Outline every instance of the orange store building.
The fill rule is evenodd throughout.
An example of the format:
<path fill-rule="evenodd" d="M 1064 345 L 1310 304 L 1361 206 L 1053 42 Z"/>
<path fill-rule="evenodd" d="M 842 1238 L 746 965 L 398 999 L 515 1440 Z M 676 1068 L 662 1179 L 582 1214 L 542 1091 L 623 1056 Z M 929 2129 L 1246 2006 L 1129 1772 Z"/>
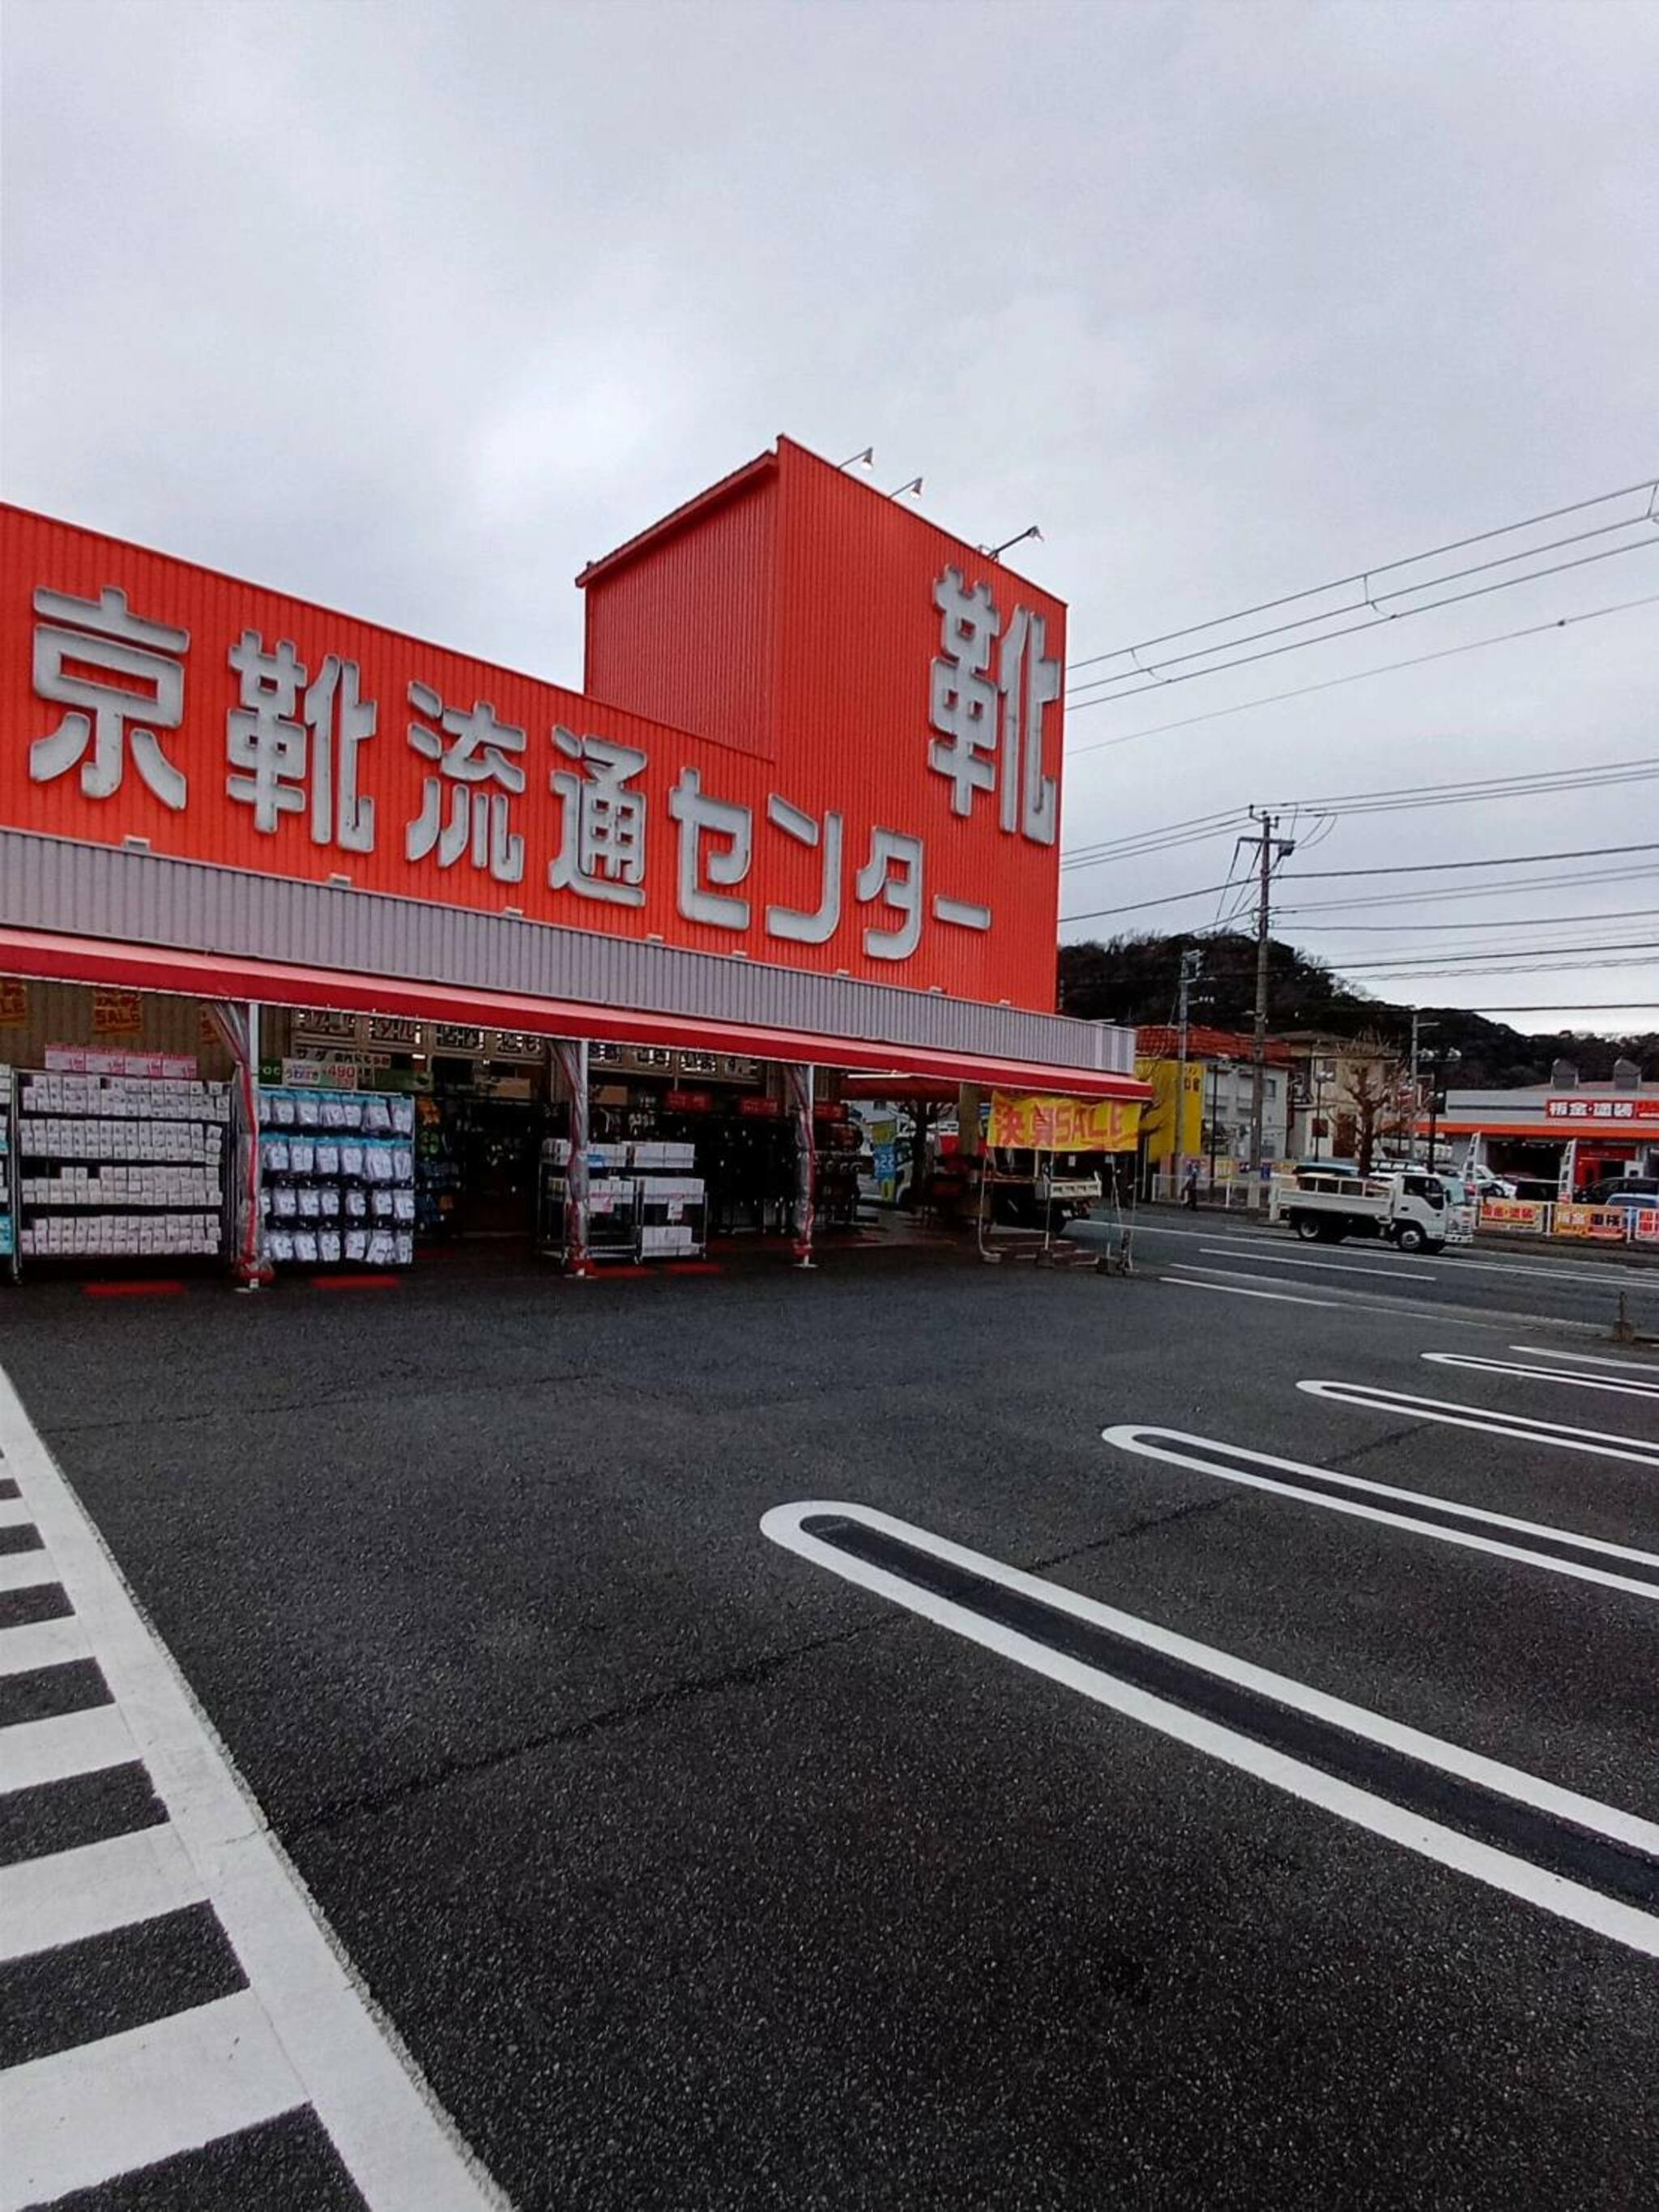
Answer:
<path fill-rule="evenodd" d="M 563 1097 L 569 1243 L 585 1261 L 592 1177 L 611 1166 L 591 1115 L 641 1119 L 617 1095 L 653 1079 L 677 1130 L 722 1102 L 820 1136 L 834 1119 L 834 1071 L 1074 1100 L 1140 1101 L 1131 1033 L 1054 1012 L 1066 609 L 1035 585 L 785 439 L 586 569 L 584 689 L 574 691 L 48 518 L 0 509 L 0 1063 L 65 1076 L 72 1104 L 191 1057 L 228 1083 L 240 1263 L 264 1266 L 260 1185 L 271 1131 L 260 1091 L 429 1089 L 443 1066 L 479 1129 L 546 1076 L 550 1102 Z M 44 1119 L 45 1086 L 12 1103 L 12 1158 Z M 810 1168 L 793 1216 L 797 1242 L 812 1231 Z M 123 1182 L 106 1146 L 95 1188 Z"/>

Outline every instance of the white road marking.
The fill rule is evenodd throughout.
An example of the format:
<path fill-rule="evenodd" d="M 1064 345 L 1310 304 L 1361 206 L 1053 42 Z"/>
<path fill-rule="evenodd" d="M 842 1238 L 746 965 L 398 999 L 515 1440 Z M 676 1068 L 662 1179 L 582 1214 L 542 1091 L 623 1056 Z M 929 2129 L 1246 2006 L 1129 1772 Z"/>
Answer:
<path fill-rule="evenodd" d="M 1431 1269 L 1403 1269 L 1353 1261 L 1320 1261 L 1298 1255 L 1273 1252 L 1259 1252 L 1252 1255 L 1258 1261 L 1276 1265 L 1351 1273 L 1367 1277 L 1389 1279 L 1408 1271 L 1413 1279 L 1419 1281 L 1436 1279 Z M 1232 1248 L 1204 1245 L 1200 1251 L 1206 1255 L 1224 1258 L 1235 1257 Z"/>
<path fill-rule="evenodd" d="M 1383 1389 L 1324 1380 L 1302 1380 L 1296 1388 L 1307 1394 L 1379 1413 L 1395 1413 L 1504 1437 L 1626 1461 L 1659 1469 L 1659 1443 L 1645 1443 L 1638 1439 Z"/>
<path fill-rule="evenodd" d="M 9 1866 L 0 1892 L 0 1960 L 21 1957 L 179 1909 L 203 1899 L 205 1890 L 170 1826 L 162 1823 Z"/>
<path fill-rule="evenodd" d="M 1282 1278 L 1253 1274 L 1245 1270 L 1210 1267 L 1191 1261 L 1176 1261 L 1175 1271 L 1161 1278 L 1167 1283 L 1213 1291 L 1231 1291 L 1233 1294 L 1355 1313 L 1378 1313 L 1392 1318 L 1432 1318 L 1437 1327 L 1467 1327 L 1489 1331 L 1498 1325 L 1498 1317 L 1449 1311 L 1440 1304 L 1395 1300 L 1377 1304 L 1341 1286 L 1309 1285 L 1309 1290 L 1323 1288 L 1330 1294 L 1323 1298 L 1301 1296 L 1281 1289 Z M 1273 1287 L 1249 1290 L 1235 1286 L 1248 1284 L 1268 1285 Z"/>
<path fill-rule="evenodd" d="M 1419 1356 L 1426 1362 L 1478 1371 L 1626 1395 L 1659 1401 L 1659 1379 L 1646 1382 L 1618 1380 L 1605 1376 L 1528 1365 L 1474 1356 L 1430 1351 Z"/>
<path fill-rule="evenodd" d="M 1568 1542 L 1607 1559 L 1659 1568 L 1659 1554 L 1620 1546 L 1563 1528 L 1478 1509 L 1453 1499 L 1400 1488 L 1185 1432 L 1130 1424 L 1103 1430 L 1103 1441 L 1121 1449 L 1224 1480 L 1508 1559 L 1573 1578 L 1604 1585 L 1659 1602 L 1659 1583 L 1568 1559 L 1362 1502 L 1364 1496 L 1438 1508 L 1498 1530 Z M 1339 1484 L 1357 1496 L 1340 1498 L 1177 1449 L 1182 1445 L 1248 1461 L 1257 1468 Z"/>
<path fill-rule="evenodd" d="M 56 1568 L 43 1548 L 28 1551 L 0 1554 L 0 1592 L 55 1583 L 59 1578 Z"/>
<path fill-rule="evenodd" d="M 0 1731 L 0 1773 L 20 1741 L 38 1731 L 107 1732 L 108 1739 L 62 1772 L 141 1757 L 205 1897 L 212 1903 L 252 1986 L 242 2003 L 258 2021 L 258 2036 L 286 2054 L 299 2085 L 291 2101 L 311 2104 L 372 2212 L 480 2212 L 506 2202 L 459 2139 L 389 2024 L 379 2020 L 333 1936 L 163 1646 L 150 1631 L 101 1540 L 27 1417 L 10 1381 L 0 1371 L 0 1448 L 26 1498 L 116 1704 Z M 80 2124 L 74 2103 L 63 2104 L 49 2127 L 38 2100 L 76 2081 L 70 2052 L 40 2062 L 42 2089 L 30 2088 L 32 2126 L 72 2139 Z M 163 2154 L 138 2148 L 147 2139 L 137 2123 L 120 2163 L 124 2171 Z"/>
<path fill-rule="evenodd" d="M 1525 1345 L 1514 1345 L 1508 1347 L 1510 1351 L 1534 1357 L 1562 1359 L 1644 1375 L 1659 1382 L 1659 1359 L 1638 1362 L 1582 1352 L 1562 1347 L 1546 1347 Z"/>
<path fill-rule="evenodd" d="M 759 1524 L 768 1538 L 830 1572 L 1139 1723 L 1403 1847 L 1646 1954 L 1659 1958 L 1659 1918 L 1446 1827 L 1039 1642 L 812 1536 L 802 1523 L 822 1515 L 852 1519 L 973 1573 L 1341 1729 L 1642 1852 L 1659 1855 L 1659 1825 L 1590 1799 L 1104 1605 L 869 1508 L 838 1501 L 807 1501 L 773 1508 Z"/>
<path fill-rule="evenodd" d="M 0 1730 L 0 1795 L 132 1762 L 138 1755 L 131 1731 L 117 1705 L 104 1705 L 44 1719 L 15 1723 Z"/>
<path fill-rule="evenodd" d="M 1588 1267 L 1571 1261 L 1547 1261 L 1540 1264 L 1529 1263 L 1523 1258 L 1477 1258 L 1439 1253 L 1433 1256 L 1437 1268 L 1450 1267 L 1513 1275 L 1528 1275 L 1549 1279 L 1628 1287 L 1642 1279 L 1642 1271 L 1616 1267 Z M 1272 1232 L 1229 1237 L 1222 1231 L 1168 1227 L 1143 1219 L 1137 1226 L 1139 1235 L 1225 1242 L 1237 1249 L 1255 1251 L 1262 1244 L 1273 1242 Z M 1411 1261 L 1395 1262 L 1401 1273 L 1414 1272 Z"/>
<path fill-rule="evenodd" d="M 0 1528 L 30 1525 L 33 1519 L 33 1515 L 27 1504 L 21 1499 L 0 1498 Z"/>
<path fill-rule="evenodd" d="M 79 1621 L 72 1614 L 0 1630 L 0 1677 L 81 1660 L 90 1656 L 85 1633 Z"/>
<path fill-rule="evenodd" d="M 292 2111 L 306 2102 L 306 2094 L 265 2012 L 251 1992 L 245 1990 L 104 2039 L 52 2054 L 0 2073 L 0 2138 L 6 2145 L 5 2178 L 0 2180 L 0 2212 L 15 2212 L 100 2183 Z"/>
<path fill-rule="evenodd" d="M 1277 1290 L 1250 1289 L 1236 1283 L 1216 1282 L 1186 1274 L 1170 1274 L 1164 1279 L 1176 1285 L 1278 1302 L 1330 1310 L 1340 1310 L 1338 1301 L 1301 1296 Z M 1248 1278 L 1251 1281 L 1271 1282 L 1273 1278 Z"/>

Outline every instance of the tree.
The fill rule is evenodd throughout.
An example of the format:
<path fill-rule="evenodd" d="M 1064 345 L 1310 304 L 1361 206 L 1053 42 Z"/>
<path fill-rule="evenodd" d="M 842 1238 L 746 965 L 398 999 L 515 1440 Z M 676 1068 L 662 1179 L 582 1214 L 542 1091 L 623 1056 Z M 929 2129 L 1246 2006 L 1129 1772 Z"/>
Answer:
<path fill-rule="evenodd" d="M 1396 1133 L 1401 1126 L 1400 1094 L 1403 1071 L 1400 1061 L 1378 1049 L 1376 1056 L 1353 1062 L 1343 1092 L 1354 1109 L 1357 1164 L 1361 1176 L 1370 1174 L 1376 1140 L 1381 1135 Z M 1370 1039 L 1363 1042 L 1378 1048 L 1380 1040 Z"/>

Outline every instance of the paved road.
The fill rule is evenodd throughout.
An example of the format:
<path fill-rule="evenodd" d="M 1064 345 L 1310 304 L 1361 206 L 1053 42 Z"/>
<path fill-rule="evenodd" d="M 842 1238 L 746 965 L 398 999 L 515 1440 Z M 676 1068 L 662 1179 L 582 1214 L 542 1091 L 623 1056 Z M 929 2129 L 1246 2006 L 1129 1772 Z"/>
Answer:
<path fill-rule="evenodd" d="M 810 1279 L 787 1273 L 590 1286 L 432 1273 L 386 1292 L 90 1303 L 53 1289 L 7 1304 L 3 1364 L 307 1884 L 463 2136 L 523 2207 L 1628 2206 L 1659 2198 L 1659 1806 L 1652 1688 L 1659 1621 L 1659 1356 L 1606 1341 L 1612 1289 L 1594 1267 L 1498 1255 L 1493 1277 L 1340 1249 L 1383 1284 L 1279 1267 L 1236 1229 L 1218 1257 L 1156 1228 L 1136 1281 L 852 1255 Z M 321 2156 L 307 2123 L 239 2176 L 239 2206 L 304 2203 L 283 2160 Z M 108 1964 L 131 2027 L 133 1975 Z M 158 1970 L 155 2008 L 189 2000 Z M 84 1990 L 72 2033 L 100 2025 Z"/>

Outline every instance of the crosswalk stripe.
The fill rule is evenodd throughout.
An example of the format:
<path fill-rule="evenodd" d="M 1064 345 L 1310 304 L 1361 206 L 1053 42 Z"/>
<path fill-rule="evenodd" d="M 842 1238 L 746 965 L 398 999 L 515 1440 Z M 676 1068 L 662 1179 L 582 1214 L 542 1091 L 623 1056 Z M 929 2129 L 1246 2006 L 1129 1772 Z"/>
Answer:
<path fill-rule="evenodd" d="M 133 1738 L 118 1705 L 107 1704 L 39 1720 L 15 1723 L 0 1730 L 0 1795 L 133 1761 L 137 1755 Z"/>
<path fill-rule="evenodd" d="M 88 2188 L 292 2111 L 307 2100 L 264 2008 L 251 1991 L 245 1990 L 126 2032 L 34 2060 L 0 2074 L 0 2135 L 8 2152 L 0 2188 L 0 2212 L 18 2212 L 75 2190 Z"/>
<path fill-rule="evenodd" d="M 77 1618 L 71 1614 L 0 1630 L 0 1677 L 82 1660 L 91 1656 L 86 1636 Z"/>
<path fill-rule="evenodd" d="M 34 1517 L 33 1510 L 21 1498 L 0 1498 L 0 1528 L 7 1528 L 32 1525 Z"/>
<path fill-rule="evenodd" d="M 0 1593 L 60 1582 L 60 1571 L 43 1547 L 29 1551 L 0 1554 Z"/>
<path fill-rule="evenodd" d="M 0 1960 L 19 1958 L 183 1908 L 204 1898 L 207 1891 L 170 1825 L 160 1824 L 9 1867 L 0 1887 Z"/>

